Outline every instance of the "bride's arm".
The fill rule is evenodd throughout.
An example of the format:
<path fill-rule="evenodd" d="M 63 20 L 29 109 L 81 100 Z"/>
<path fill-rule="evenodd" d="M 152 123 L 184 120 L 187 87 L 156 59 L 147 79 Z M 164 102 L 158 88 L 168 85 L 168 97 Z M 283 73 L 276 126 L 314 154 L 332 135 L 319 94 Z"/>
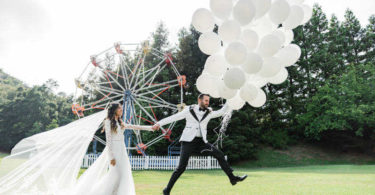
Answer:
<path fill-rule="evenodd" d="M 104 127 L 106 136 L 106 145 L 108 148 L 109 159 L 111 160 L 115 158 L 114 157 L 112 147 L 112 138 L 110 125 L 110 121 L 106 119 L 104 123 Z"/>
<path fill-rule="evenodd" d="M 141 130 L 149 131 L 153 131 L 152 126 L 138 125 L 125 124 L 126 129 L 130 129 Z"/>
<path fill-rule="evenodd" d="M 125 124 L 121 119 L 121 124 L 122 122 L 121 126 L 123 130 L 125 129 L 129 129 L 140 130 L 153 131 L 152 126 L 139 125 L 127 124 Z"/>

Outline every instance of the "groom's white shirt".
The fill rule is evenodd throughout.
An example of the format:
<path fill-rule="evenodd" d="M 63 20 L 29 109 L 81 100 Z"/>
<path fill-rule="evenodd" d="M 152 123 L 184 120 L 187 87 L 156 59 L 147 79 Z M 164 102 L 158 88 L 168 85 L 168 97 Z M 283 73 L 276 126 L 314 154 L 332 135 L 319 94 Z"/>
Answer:
<path fill-rule="evenodd" d="M 189 142 L 191 141 L 196 137 L 202 137 L 205 143 L 207 143 L 207 125 L 210 120 L 210 119 L 219 117 L 225 114 L 229 109 L 229 108 L 226 103 L 221 109 L 216 111 L 212 111 L 212 108 L 208 107 L 211 111 L 202 121 L 198 122 L 191 113 L 189 109 L 192 106 L 195 113 L 198 119 L 201 120 L 204 115 L 206 111 L 199 111 L 199 106 L 196 104 L 193 105 L 187 106 L 180 112 L 166 118 L 156 123 L 162 126 L 166 125 L 175 121 L 180 121 L 178 120 L 186 119 L 186 124 L 181 137 L 179 141 L 185 141 Z"/>

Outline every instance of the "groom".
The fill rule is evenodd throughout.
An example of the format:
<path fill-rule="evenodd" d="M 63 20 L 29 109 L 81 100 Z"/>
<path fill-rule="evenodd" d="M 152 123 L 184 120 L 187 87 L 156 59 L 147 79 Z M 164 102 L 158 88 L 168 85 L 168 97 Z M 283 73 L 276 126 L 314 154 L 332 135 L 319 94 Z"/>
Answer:
<path fill-rule="evenodd" d="M 154 130 L 158 130 L 160 127 L 178 120 L 186 119 L 186 125 L 179 141 L 181 142 L 181 153 L 178 167 L 174 171 L 167 186 L 163 191 L 163 195 L 169 195 L 174 184 L 180 176 L 185 170 L 187 166 L 189 158 L 192 154 L 192 153 L 197 151 L 203 154 L 214 156 L 218 161 L 221 167 L 228 177 L 232 185 L 234 185 L 238 182 L 246 179 L 247 175 L 241 176 L 242 177 L 236 176 L 232 173 L 233 171 L 226 160 L 223 153 L 213 145 L 208 142 L 206 137 L 207 135 L 207 125 L 210 119 L 219 117 L 225 114 L 229 109 L 226 103 L 220 110 L 214 111 L 209 107 L 209 95 L 205 94 L 198 95 L 198 105 L 193 105 L 187 106 L 180 112 L 164 119 L 156 123 L 152 128 Z"/>

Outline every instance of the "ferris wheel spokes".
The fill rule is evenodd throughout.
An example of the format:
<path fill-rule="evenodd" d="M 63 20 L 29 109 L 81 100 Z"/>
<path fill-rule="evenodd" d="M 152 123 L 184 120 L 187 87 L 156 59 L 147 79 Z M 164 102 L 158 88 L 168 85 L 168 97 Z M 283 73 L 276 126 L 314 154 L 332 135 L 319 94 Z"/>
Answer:
<path fill-rule="evenodd" d="M 148 106 L 144 106 L 144 108 L 154 109 L 155 108 L 167 108 L 173 110 L 174 110 L 174 108 L 170 106 L 165 104 L 151 103 L 149 101 L 142 99 L 137 99 L 141 102 L 147 103 L 149 104 Z"/>
<path fill-rule="evenodd" d="M 154 75 L 157 75 L 160 69 L 160 66 L 158 65 L 154 67 L 149 70 L 149 73 L 148 71 L 146 76 L 145 74 L 143 78 L 143 83 L 144 82 L 142 86 L 139 87 L 139 89 L 143 88 L 144 86 L 144 85 L 153 80 Z M 130 87 L 132 90 L 135 90 L 136 86 L 138 86 L 142 81 L 141 81 L 134 84 L 134 86 Z M 153 72 L 154 74 L 149 80 L 145 81 L 146 78 L 152 74 Z M 155 74 L 154 72 L 155 70 Z"/>
<path fill-rule="evenodd" d="M 141 89 L 145 87 L 145 85 L 147 85 L 149 83 L 153 83 L 156 76 L 167 66 L 166 64 L 162 66 L 160 65 L 162 64 L 160 64 L 156 66 L 157 68 L 152 76 L 149 80 L 145 81 L 145 83 L 143 85 L 139 86 L 138 90 L 135 91 L 137 92 Z M 135 90 L 135 87 L 138 85 L 134 85 L 132 88 L 132 90 Z"/>
<path fill-rule="evenodd" d="M 77 83 L 75 103 L 72 107 L 72 112 L 78 115 L 84 111 L 96 109 L 105 109 L 111 102 L 123 102 L 124 115 L 126 123 L 139 124 L 153 124 L 157 122 L 158 118 L 169 113 L 176 113 L 183 101 L 183 89 L 185 83 L 181 84 L 181 76 L 172 60 L 171 54 L 162 52 L 156 49 L 149 47 L 148 43 L 144 44 L 125 44 L 117 43 L 113 45 L 115 46 L 90 57 L 90 62 L 79 77 Z M 171 129 L 174 127 L 174 122 L 165 129 L 163 127 L 161 135 L 146 140 L 142 139 L 143 132 L 136 130 L 132 130 L 126 131 L 126 145 L 128 149 L 136 149 L 139 154 L 144 154 L 145 149 L 164 138 L 170 140 Z M 129 47 L 135 47 L 135 49 L 126 49 Z M 136 147 L 131 146 L 134 142 Z M 77 100 L 80 104 L 76 104 Z"/>
<path fill-rule="evenodd" d="M 151 90 L 153 88 L 161 86 L 168 86 L 166 85 L 175 83 L 178 84 L 178 79 L 173 79 L 175 80 L 172 80 L 160 83 L 148 83 L 144 84 L 149 86 L 141 88 L 140 88 L 134 92 L 136 92 L 136 93 L 146 90 Z"/>
<path fill-rule="evenodd" d="M 83 105 L 84 107 L 89 106 L 89 108 L 84 109 L 87 110 L 88 110 L 100 108 L 100 109 L 105 108 L 105 107 L 108 103 L 109 101 L 107 100 L 113 100 L 117 98 L 123 96 L 121 95 L 117 95 L 115 96 L 114 96 L 110 98 L 108 98 L 104 100 L 93 103 L 88 103 Z M 101 104 L 97 105 L 95 104 L 101 103 L 99 102 L 105 102 Z M 103 101 L 108 101 L 106 102 Z"/>
<path fill-rule="evenodd" d="M 140 100 L 141 100 L 152 103 L 158 104 L 171 106 L 173 109 L 177 109 L 177 106 L 171 103 L 164 101 L 166 100 L 161 99 L 161 100 L 149 98 L 149 97 L 139 95 L 135 95 L 136 98 Z"/>
<path fill-rule="evenodd" d="M 145 56 L 143 56 L 143 57 L 139 59 L 139 60 L 136 64 L 134 68 L 131 72 L 133 74 L 129 75 L 131 76 L 130 84 L 129 86 L 131 87 L 133 83 L 134 79 L 134 78 L 139 76 L 139 74 L 137 74 L 138 68 L 140 65 L 141 67 L 144 61 Z"/>

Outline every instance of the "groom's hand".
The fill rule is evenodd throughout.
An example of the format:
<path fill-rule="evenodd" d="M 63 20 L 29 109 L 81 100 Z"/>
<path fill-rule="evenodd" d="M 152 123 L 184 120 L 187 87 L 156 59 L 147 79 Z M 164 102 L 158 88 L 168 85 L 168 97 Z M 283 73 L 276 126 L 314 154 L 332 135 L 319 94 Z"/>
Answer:
<path fill-rule="evenodd" d="M 115 166 L 116 164 L 116 160 L 114 159 L 112 159 L 110 163 L 111 165 Z"/>
<path fill-rule="evenodd" d="M 160 125 L 158 124 L 156 124 L 152 126 L 152 129 L 155 131 L 160 129 Z"/>

